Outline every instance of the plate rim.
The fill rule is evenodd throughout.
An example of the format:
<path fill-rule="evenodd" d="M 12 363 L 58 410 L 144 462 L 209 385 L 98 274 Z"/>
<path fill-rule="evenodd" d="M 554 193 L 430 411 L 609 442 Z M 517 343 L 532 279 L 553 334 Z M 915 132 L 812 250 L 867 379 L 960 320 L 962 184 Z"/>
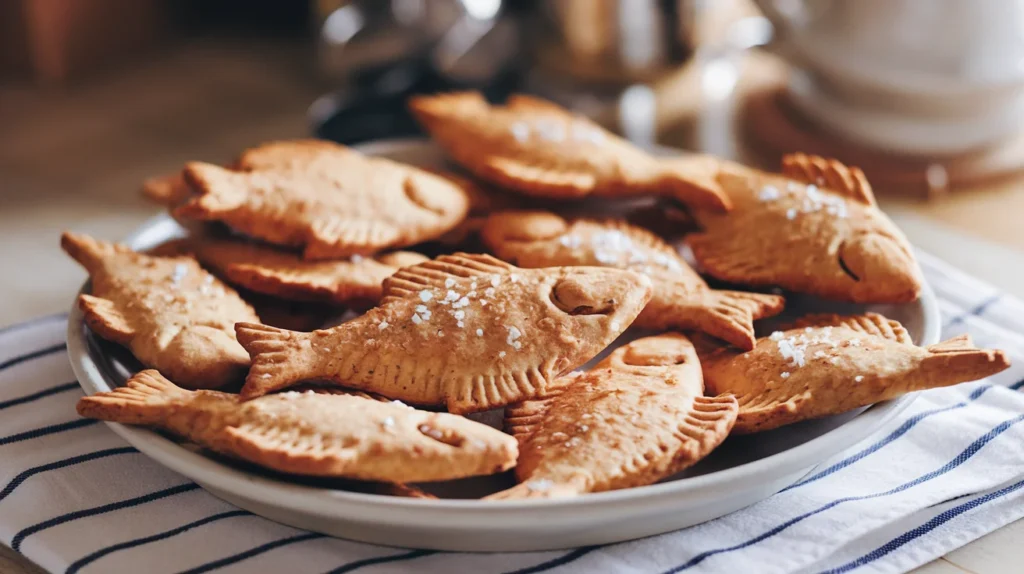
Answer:
<path fill-rule="evenodd" d="M 626 503 L 647 505 L 657 505 L 669 499 L 683 498 L 710 490 L 745 488 L 761 480 L 763 471 L 771 470 L 776 477 L 817 466 L 826 457 L 850 447 L 871 435 L 912 403 L 916 395 L 912 393 L 899 398 L 873 405 L 844 424 L 802 444 L 748 463 L 698 476 L 626 489 L 595 493 L 570 498 L 482 501 L 478 499 L 420 499 L 356 492 L 294 483 L 245 471 L 189 450 L 151 430 L 106 421 L 108 427 L 145 455 L 207 488 L 224 490 L 245 498 L 262 500 L 273 505 L 323 516 L 336 516 L 339 510 L 362 508 L 379 512 L 385 510 L 433 513 L 439 511 L 458 513 L 460 518 L 493 518 L 493 512 L 525 512 L 544 511 L 552 513 L 583 507 L 596 511 Z M 86 292 L 90 284 L 86 281 L 73 299 L 67 325 L 67 351 L 71 365 L 80 385 L 87 394 L 111 390 L 103 371 L 90 355 L 83 315 L 77 304 L 78 295 Z M 918 302 L 922 308 L 923 321 L 922 346 L 938 343 L 941 326 L 938 304 L 932 287 L 924 280 Z M 177 225 L 166 213 L 147 219 L 122 241 L 134 247 L 144 236 Z M 377 141 L 356 148 L 371 155 L 399 147 L 431 146 L 427 139 L 401 138 Z M 387 514 L 377 514 L 378 521 L 387 521 Z M 437 517 L 422 515 L 424 520 Z M 359 518 L 373 520 L 365 514 Z"/>

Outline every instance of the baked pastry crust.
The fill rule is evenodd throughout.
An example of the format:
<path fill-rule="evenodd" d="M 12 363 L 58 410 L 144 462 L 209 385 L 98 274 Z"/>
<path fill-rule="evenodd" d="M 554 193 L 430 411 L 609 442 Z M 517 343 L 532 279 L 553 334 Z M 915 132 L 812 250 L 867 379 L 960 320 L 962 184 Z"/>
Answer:
<path fill-rule="evenodd" d="M 737 398 L 740 408 L 733 433 L 747 433 L 765 431 L 804 420 L 842 413 L 912 392 L 962 383 L 990 376 L 1007 368 L 1010 361 L 1002 351 L 975 348 L 966 334 L 925 348 L 913 345 L 907 332 L 899 323 L 873 313 L 852 316 L 810 315 L 797 322 L 795 327 L 758 340 L 754 350 L 743 353 L 704 342 L 697 345 L 708 391 L 713 394 L 732 394 Z"/>
<path fill-rule="evenodd" d="M 493 428 L 455 415 L 420 411 L 407 406 L 355 394 L 288 391 L 241 403 L 238 395 L 212 391 L 190 391 L 176 386 L 155 370 L 145 370 L 130 378 L 122 388 L 81 398 L 76 408 L 83 417 L 161 428 L 217 452 L 242 459 L 281 472 L 305 475 L 337 477 L 397 483 L 446 480 L 504 471 L 514 465 L 517 451 L 515 440 Z M 420 497 L 414 489 L 396 488 L 405 494 Z"/>
<path fill-rule="evenodd" d="M 254 361 L 241 395 L 249 399 L 307 380 L 324 380 L 356 389 L 370 391 L 413 404 L 442 405 L 457 413 L 487 410 L 545 394 L 550 382 L 596 355 L 629 326 L 650 298 L 651 287 L 648 278 L 630 271 L 588 267 L 520 269 L 486 255 L 455 254 L 403 269 L 385 281 L 382 304 L 359 317 L 331 329 L 300 333 L 243 323 L 235 325 L 239 340 Z"/>
<path fill-rule="evenodd" d="M 411 98 L 409 107 L 437 144 L 443 148 L 454 161 L 483 180 L 523 194 L 555 199 L 575 199 L 589 196 L 626 197 L 641 195 L 666 195 L 687 204 L 717 210 L 728 209 L 729 198 L 717 189 L 691 185 L 688 178 L 678 172 L 673 164 L 665 163 L 625 140 L 609 132 L 590 120 L 576 115 L 550 102 L 526 95 L 512 95 L 504 106 L 491 105 L 477 92 L 458 92 Z"/>
<path fill-rule="evenodd" d="M 692 183 L 729 194 L 734 208 L 727 213 L 696 209 L 692 214 L 704 230 L 685 238 L 699 264 L 709 275 L 724 281 L 751 286 L 774 286 L 831 299 L 863 303 L 896 303 L 917 300 L 923 280 L 912 250 L 903 233 L 876 207 L 870 187 L 861 171 L 832 160 L 800 154 L 785 157 L 783 175 L 770 174 L 708 156 L 681 158 L 673 161 L 694 179 Z"/>
<path fill-rule="evenodd" d="M 785 303 L 781 296 L 733 291 L 713 290 L 687 263 L 673 247 L 649 231 L 619 220 L 578 219 L 567 220 L 551 212 L 539 211 L 507 211 L 492 214 L 485 224 L 482 235 L 485 245 L 499 257 L 516 265 L 529 268 L 579 265 L 612 267 L 633 270 L 647 275 L 652 280 L 653 292 L 651 300 L 634 323 L 638 327 L 663 330 L 668 329 L 699 330 L 747 350 L 753 348 L 755 339 L 753 320 L 778 314 Z"/>
<path fill-rule="evenodd" d="M 681 334 L 667 334 L 638 340 L 615 350 L 610 356 L 588 372 L 562 377 L 550 396 L 512 406 L 506 413 L 506 425 L 519 442 L 520 454 L 515 473 L 522 484 L 488 498 L 499 499 L 560 497 L 650 484 L 674 474 L 700 461 L 725 439 L 736 418 L 738 406 L 733 396 L 705 397 L 699 360 L 691 343 Z"/>
<path fill-rule="evenodd" d="M 124 246 L 100 241 L 84 235 L 65 232 L 61 239 L 61 247 L 88 271 L 92 283 L 91 294 L 81 294 L 77 300 L 87 325 L 100 337 L 128 347 L 140 362 L 175 377 L 187 388 L 217 388 L 236 383 L 243 377 L 249 363 L 247 354 L 237 342 L 233 328 L 235 321 L 259 322 L 256 312 L 234 290 L 201 268 L 194 258 L 183 256 L 156 257 L 135 252 Z"/>
<path fill-rule="evenodd" d="M 440 236 L 463 220 L 468 210 L 468 200 L 464 191 L 450 181 L 414 167 L 381 158 L 368 157 L 346 147 L 325 142 L 307 143 L 288 142 L 263 146 L 245 152 L 240 160 L 243 170 L 233 170 L 198 162 L 187 164 L 184 177 L 199 194 L 173 212 L 179 217 L 222 222 L 242 233 L 282 246 L 302 247 L 306 259 L 329 259 L 371 254 L 384 249 L 411 245 Z"/>

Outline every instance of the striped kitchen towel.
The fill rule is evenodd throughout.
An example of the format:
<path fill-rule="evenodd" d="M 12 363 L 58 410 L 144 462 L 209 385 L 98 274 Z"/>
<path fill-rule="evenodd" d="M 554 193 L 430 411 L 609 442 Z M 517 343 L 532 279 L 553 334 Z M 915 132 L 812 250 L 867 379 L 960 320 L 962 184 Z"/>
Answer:
<path fill-rule="evenodd" d="M 938 295 L 945 320 L 943 338 L 969 332 L 980 346 L 1005 349 L 1016 365 L 990 380 L 922 393 L 912 405 L 877 434 L 820 465 L 799 482 L 768 499 L 726 517 L 680 531 L 631 542 L 563 551 L 510 554 L 472 554 L 393 549 L 336 539 L 280 525 L 230 506 L 131 448 L 101 423 L 77 418 L 73 407 L 81 394 L 65 356 L 65 316 L 51 316 L 0 331 L 0 540 L 53 572 L 288 572 L 294 574 L 330 572 L 564 572 L 775 572 L 780 573 L 905 572 L 1024 515 L 1024 331 L 1024 304 L 927 256 L 921 256 L 925 274 Z"/>

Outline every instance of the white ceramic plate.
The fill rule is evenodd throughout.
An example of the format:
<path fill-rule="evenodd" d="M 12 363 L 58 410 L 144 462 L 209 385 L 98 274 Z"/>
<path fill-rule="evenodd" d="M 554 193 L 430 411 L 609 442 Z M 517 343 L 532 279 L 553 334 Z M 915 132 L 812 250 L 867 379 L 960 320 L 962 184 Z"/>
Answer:
<path fill-rule="evenodd" d="M 656 485 L 587 495 L 572 499 L 486 502 L 466 498 L 512 485 L 509 475 L 457 481 L 432 490 L 445 498 L 438 500 L 409 499 L 333 489 L 330 481 L 297 481 L 194 451 L 149 430 L 112 423 L 108 425 L 137 449 L 171 469 L 196 481 L 211 493 L 249 511 L 289 525 L 351 539 L 387 545 L 458 551 L 534 551 L 615 542 L 671 531 L 727 514 L 765 498 L 798 480 L 819 462 L 867 437 L 909 404 L 911 395 L 857 412 L 799 424 L 756 435 L 730 438 L 709 457 L 689 470 Z M 111 390 L 139 367 L 124 350 L 94 337 L 85 326 L 76 304 L 69 317 L 68 352 L 77 377 L 87 394 Z M 789 298 L 785 318 L 814 311 L 853 312 L 872 309 L 902 322 L 921 346 L 939 341 L 939 314 L 932 290 L 926 286 L 919 302 L 901 305 L 854 306 L 795 296 Z M 443 159 L 438 150 L 424 141 L 391 141 L 363 147 L 364 151 L 422 165 L 442 165 Z M 165 216 L 152 219 L 125 241 L 136 249 L 146 248 L 182 232 L 175 222 Z M 760 327 L 771 330 L 771 321 Z"/>

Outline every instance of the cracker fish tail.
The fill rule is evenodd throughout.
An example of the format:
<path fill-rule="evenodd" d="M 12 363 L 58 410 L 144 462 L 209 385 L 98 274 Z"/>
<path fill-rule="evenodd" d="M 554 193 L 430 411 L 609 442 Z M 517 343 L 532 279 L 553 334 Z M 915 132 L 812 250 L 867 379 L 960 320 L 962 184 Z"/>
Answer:
<path fill-rule="evenodd" d="M 235 328 L 238 341 L 251 357 L 251 368 L 240 394 L 243 400 L 249 400 L 292 385 L 297 382 L 318 377 L 321 373 L 319 356 L 313 352 L 312 343 L 313 334 L 286 330 L 254 323 L 236 323 Z"/>
<path fill-rule="evenodd" d="M 104 260 L 117 253 L 131 251 L 126 248 L 115 244 L 97 240 L 89 236 L 70 232 L 64 232 L 61 237 L 61 247 L 67 254 L 80 264 L 91 274 L 95 272 L 102 267 Z"/>
<path fill-rule="evenodd" d="M 76 410 L 83 417 L 127 424 L 155 426 L 169 430 L 183 436 L 191 436 L 196 418 L 190 415 L 207 412 L 220 406 L 233 410 L 237 400 L 233 395 L 218 392 L 192 391 L 178 387 L 155 370 L 149 369 L 137 373 L 122 386 L 111 391 L 84 397 L 77 402 Z"/>
<path fill-rule="evenodd" d="M 586 492 L 585 485 L 581 483 L 557 483 L 539 477 L 528 480 L 508 489 L 486 496 L 484 500 L 494 501 L 499 500 L 548 499 L 574 497 Z"/>
<path fill-rule="evenodd" d="M 928 383 L 920 388 L 907 389 L 911 391 L 951 385 L 984 378 L 1004 370 L 1010 366 L 1010 360 L 1002 350 L 980 349 L 974 346 L 969 335 L 965 334 L 925 348 L 928 354 L 922 361 L 921 365 L 925 375 L 922 379 Z"/>
<path fill-rule="evenodd" d="M 733 291 L 705 290 L 695 294 L 689 294 L 675 298 L 668 294 L 656 296 L 656 300 L 664 298 L 663 302 L 652 300 L 638 324 L 688 330 L 698 330 L 725 341 L 743 350 L 752 350 L 756 342 L 753 320 L 777 315 L 784 308 L 784 300 L 781 296 Z"/>

